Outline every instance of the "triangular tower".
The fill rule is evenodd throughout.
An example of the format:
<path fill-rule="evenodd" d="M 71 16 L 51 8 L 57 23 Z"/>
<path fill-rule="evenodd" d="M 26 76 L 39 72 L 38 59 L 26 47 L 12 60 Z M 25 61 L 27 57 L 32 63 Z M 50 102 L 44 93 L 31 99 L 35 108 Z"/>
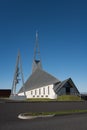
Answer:
<path fill-rule="evenodd" d="M 34 55 L 32 69 L 32 73 L 35 72 L 35 71 L 37 68 L 42 69 L 41 59 L 40 55 L 39 42 L 38 36 L 38 32 L 36 32 L 36 41 L 34 51 Z"/>
<path fill-rule="evenodd" d="M 17 93 L 16 89 L 17 91 L 17 86 L 20 81 L 21 80 L 23 88 L 24 94 L 25 97 L 25 91 L 24 82 L 24 78 L 22 69 L 22 65 L 21 61 L 20 52 L 18 52 L 18 54 L 16 64 L 14 76 L 13 81 L 12 87 L 11 94 L 10 98 L 13 99 L 18 99 L 19 95 L 18 97 Z"/>

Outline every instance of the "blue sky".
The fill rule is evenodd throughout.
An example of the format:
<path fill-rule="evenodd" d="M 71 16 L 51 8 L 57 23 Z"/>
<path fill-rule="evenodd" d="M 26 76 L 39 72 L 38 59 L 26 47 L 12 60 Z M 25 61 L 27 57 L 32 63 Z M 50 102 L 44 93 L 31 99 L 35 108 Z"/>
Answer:
<path fill-rule="evenodd" d="M 64 80 L 70 77 L 72 78 L 75 84 L 81 93 L 82 92 L 87 92 L 87 1 L 85 0 L 0 0 L 0 89 L 8 88 L 12 88 L 12 83 L 14 72 L 16 61 L 18 50 L 20 49 L 21 54 L 23 71 L 24 75 L 25 82 L 31 73 L 32 63 L 34 50 L 35 40 L 35 35 L 37 29 L 39 33 L 39 43 L 40 49 L 43 68 L 43 69 L 52 74 L 60 80 Z"/>

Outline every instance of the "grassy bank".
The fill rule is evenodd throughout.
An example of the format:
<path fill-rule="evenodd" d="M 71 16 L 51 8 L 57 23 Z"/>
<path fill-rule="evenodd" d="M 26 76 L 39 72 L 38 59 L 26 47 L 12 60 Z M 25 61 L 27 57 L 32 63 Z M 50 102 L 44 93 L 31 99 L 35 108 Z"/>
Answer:
<path fill-rule="evenodd" d="M 63 96 L 59 96 L 57 99 L 57 101 L 82 101 L 81 97 L 80 96 L 70 95 L 61 95 Z"/>
<path fill-rule="evenodd" d="M 53 99 L 41 98 L 35 98 L 27 99 L 27 101 L 82 101 L 82 100 L 79 96 L 71 95 L 61 95 L 63 96 L 58 96 L 57 99 Z"/>
<path fill-rule="evenodd" d="M 64 111 L 50 112 L 33 112 L 33 113 L 31 112 L 27 113 L 29 112 L 26 113 L 21 114 L 24 116 L 35 116 L 48 115 L 54 115 L 59 116 L 57 115 L 62 115 L 75 114 L 83 113 L 87 113 L 87 110 L 67 110 L 69 111 Z"/>

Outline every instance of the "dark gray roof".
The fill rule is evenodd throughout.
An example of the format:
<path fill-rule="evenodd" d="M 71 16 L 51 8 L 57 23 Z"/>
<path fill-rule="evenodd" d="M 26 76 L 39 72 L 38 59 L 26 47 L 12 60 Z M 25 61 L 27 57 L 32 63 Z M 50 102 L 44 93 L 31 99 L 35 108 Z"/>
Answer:
<path fill-rule="evenodd" d="M 31 74 L 31 75 L 25 83 L 24 85 L 25 89 L 25 91 L 31 90 L 37 88 L 41 88 L 39 87 L 46 86 L 52 84 L 54 84 L 61 81 L 59 81 L 59 80 L 50 74 L 43 70 L 39 68 L 37 69 L 36 70 L 36 71 Z M 23 87 L 22 87 L 19 92 L 19 93 L 23 92 Z"/>
<path fill-rule="evenodd" d="M 64 85 L 69 79 L 67 79 L 63 81 L 58 84 L 55 84 L 54 89 L 55 92 L 58 92 Z"/>
<path fill-rule="evenodd" d="M 79 94 L 79 92 L 77 88 L 71 78 L 69 78 L 65 80 L 54 86 L 54 91 L 57 93 L 63 86 L 64 88 L 64 86 L 68 81 L 71 85 L 71 86 L 75 87 Z"/>

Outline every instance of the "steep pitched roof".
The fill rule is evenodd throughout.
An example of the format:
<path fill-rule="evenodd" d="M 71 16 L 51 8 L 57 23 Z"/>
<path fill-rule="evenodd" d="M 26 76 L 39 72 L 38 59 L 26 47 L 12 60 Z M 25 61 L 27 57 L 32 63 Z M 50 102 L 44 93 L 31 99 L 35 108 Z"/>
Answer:
<path fill-rule="evenodd" d="M 79 92 L 77 88 L 71 78 L 69 78 L 65 80 L 54 86 L 54 91 L 57 93 L 63 86 L 64 88 L 64 86 L 67 82 L 71 84 L 72 87 L 76 87 L 75 88 L 79 94 Z"/>
<path fill-rule="evenodd" d="M 59 80 L 50 74 L 43 70 L 39 68 L 38 68 L 34 71 L 36 72 L 33 72 L 25 83 L 24 86 L 25 84 L 25 91 L 28 91 L 34 89 L 39 88 L 43 86 L 48 86 L 46 85 L 54 84 L 61 81 L 59 81 Z M 23 92 L 23 87 L 22 87 L 19 92 L 19 93 Z"/>

